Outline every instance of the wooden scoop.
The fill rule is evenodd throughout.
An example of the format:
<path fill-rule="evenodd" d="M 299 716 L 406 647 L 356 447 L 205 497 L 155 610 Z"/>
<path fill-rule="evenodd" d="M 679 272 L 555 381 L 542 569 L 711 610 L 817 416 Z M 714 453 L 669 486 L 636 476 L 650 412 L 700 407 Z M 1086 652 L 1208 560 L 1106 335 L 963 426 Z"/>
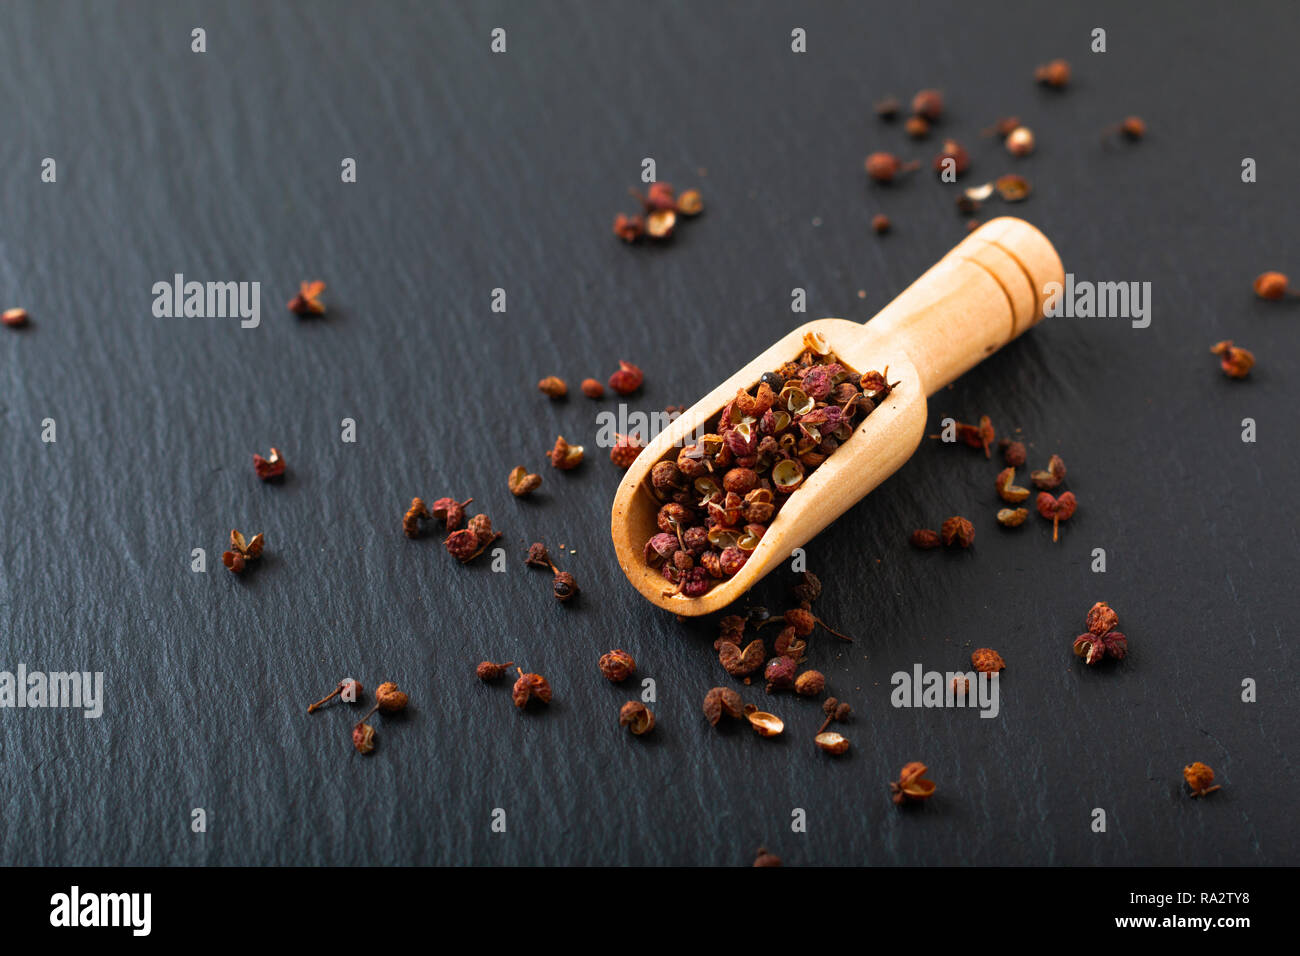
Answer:
<path fill-rule="evenodd" d="M 652 603 L 683 616 L 703 615 L 728 606 L 905 463 L 922 439 L 927 419 L 927 398 L 1042 319 L 1046 284 L 1063 281 L 1063 265 L 1048 238 L 1024 220 L 1006 217 L 992 220 L 973 232 L 865 325 L 830 317 L 804 324 L 790 332 L 678 417 L 637 457 L 620 484 L 612 507 L 611 532 L 619 563 L 632 584 Z M 741 390 L 754 388 L 762 375 L 799 356 L 806 333 L 818 333 L 838 358 L 859 373 L 888 368 L 888 380 L 899 384 L 785 502 L 743 568 L 698 598 L 684 597 L 644 560 L 643 546 L 655 532 L 658 506 L 648 487 L 649 472 L 661 459 L 672 458 Z"/>

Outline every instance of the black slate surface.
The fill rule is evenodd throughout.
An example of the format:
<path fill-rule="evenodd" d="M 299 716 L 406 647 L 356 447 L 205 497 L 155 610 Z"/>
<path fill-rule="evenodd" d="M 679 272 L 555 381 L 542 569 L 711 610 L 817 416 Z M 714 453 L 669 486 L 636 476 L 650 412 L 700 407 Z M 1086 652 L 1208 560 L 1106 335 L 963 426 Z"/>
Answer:
<path fill-rule="evenodd" d="M 0 710 L 0 856 L 6 864 L 745 864 L 761 842 L 796 864 L 1296 864 L 1300 845 L 1289 809 L 1296 786 L 1295 522 L 1288 492 L 1295 455 L 1296 306 L 1254 301 L 1249 282 L 1266 267 L 1298 272 L 1294 180 L 1300 133 L 1281 110 L 1298 80 L 1293 5 L 1193 5 L 641 4 L 37 3 L 0 9 L 3 301 L 32 311 L 31 328 L 1 335 L 3 669 L 104 671 L 107 703 L 98 721 L 64 710 Z M 1120 319 L 1052 319 L 931 400 L 931 420 L 989 414 L 1002 429 L 1022 428 L 1036 463 L 1059 451 L 1082 506 L 1056 546 L 1039 518 L 1012 534 L 994 525 L 993 467 L 973 451 L 925 442 L 908 466 L 811 544 L 808 558 L 827 586 L 819 613 L 858 637 L 851 648 L 818 634 L 810 661 L 857 710 L 850 755 L 836 762 L 811 749 L 816 703 L 771 701 L 792 727 L 780 741 L 708 728 L 698 710 L 704 690 L 722 682 L 710 623 L 681 624 L 637 597 L 618 571 L 606 529 L 617 472 L 599 455 L 521 503 L 504 486 L 515 463 L 539 469 L 554 434 L 591 439 L 599 406 L 580 397 L 553 405 L 533 388 L 541 374 L 603 378 L 625 357 L 648 373 L 637 408 L 690 402 L 794 323 L 828 314 L 865 321 L 965 234 L 951 196 L 927 171 L 890 190 L 867 186 L 860 162 L 874 148 L 931 157 L 870 114 L 873 100 L 926 86 L 948 91 L 948 132 L 973 150 L 972 182 L 1017 169 L 1036 187 L 1017 212 L 1045 230 L 1079 278 L 1152 282 L 1153 324 L 1139 331 Z M 1008 660 L 999 715 L 891 708 L 888 677 L 897 670 L 959 668 L 975 646 L 996 646 Z M 509 571 L 455 566 L 436 539 L 404 540 L 398 520 L 413 494 L 473 496 L 504 533 Z M 624 248 L 608 231 L 648 155 L 665 181 L 702 188 L 707 208 L 668 248 Z M 377 720 L 381 746 L 369 759 L 352 754 L 342 707 L 307 717 L 303 707 L 344 675 L 400 682 L 413 701 L 405 718 Z M 261 281 L 263 321 L 153 318 L 151 286 L 179 272 L 191 279 Z M 614 719 L 631 690 L 606 683 L 595 659 L 612 646 L 628 648 L 659 689 L 654 737 L 632 741 Z M 1069 648 L 1096 599 L 1117 607 L 1133 653 L 1120 666 L 1083 670 Z M 556 702 L 526 715 L 471 672 L 481 658 L 512 659 L 551 678 Z M 518 552 L 537 537 L 552 543 L 585 588 L 576 607 L 560 607 Z M 906 533 L 954 512 L 973 516 L 980 537 L 970 554 L 915 553 Z M 915 814 L 890 805 L 884 783 L 910 759 L 928 762 L 939 794 Z M 266 532 L 268 557 L 243 581 L 219 567 L 230 527 Z M 1010 112 L 1037 131 L 1038 153 L 1016 163 L 979 131 Z M 1231 336 L 1260 357 L 1250 381 L 1228 382 L 1206 349 Z M 327 318 L 300 322 L 281 307 L 301 278 L 326 280 Z M 1205 801 L 1188 799 L 1179 772 L 1192 759 L 1212 764 L 1226 788 Z M 1032 67 L 1056 55 L 1074 62 L 1076 82 L 1059 96 L 1033 86 Z M 292 469 L 279 488 L 257 482 L 248 458 L 275 443 Z M 1102 146 L 1099 130 L 1132 112 L 1151 124 L 1142 144 Z M 776 605 L 792 575 L 776 574 L 753 597 Z M 866 225 L 883 209 L 897 229 L 881 240 Z M 808 289 L 808 315 L 789 313 L 794 286 Z M 340 183 L 342 157 L 357 158 L 359 182 Z M 1108 30 L 1108 53 L 1088 51 L 1094 26 Z M 1242 157 L 1258 160 L 1259 182 L 1240 182 Z M 807 29 L 808 53 L 790 52 L 791 28 Z M 42 158 L 57 159 L 58 183 L 40 182 Z M 1259 703 L 1240 702 L 1242 679 L 1258 681 Z M 207 29 L 208 53 L 190 52 L 193 27 Z M 508 53 L 488 51 L 496 26 L 507 29 Z M 209 571 L 190 572 L 194 547 L 207 548 Z M 192 808 L 207 810 L 208 832 L 190 832 Z M 357 443 L 340 442 L 342 418 L 357 420 Z M 1258 443 L 1239 440 L 1244 417 L 1258 422 Z M 57 420 L 57 443 L 41 443 L 42 419 Z M 1107 833 L 1090 831 L 1094 807 L 1108 811 Z M 489 310 L 495 287 L 507 289 L 508 312 Z M 1095 547 L 1109 557 L 1105 575 L 1088 569 Z M 807 811 L 807 833 L 790 832 L 793 809 Z"/>

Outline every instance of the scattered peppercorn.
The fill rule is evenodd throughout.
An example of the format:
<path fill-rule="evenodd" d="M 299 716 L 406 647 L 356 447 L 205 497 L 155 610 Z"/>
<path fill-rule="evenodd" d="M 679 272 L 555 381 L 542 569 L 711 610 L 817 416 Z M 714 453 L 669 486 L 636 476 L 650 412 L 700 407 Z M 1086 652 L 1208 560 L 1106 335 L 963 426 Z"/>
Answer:
<path fill-rule="evenodd" d="M 493 681 L 498 679 L 503 676 L 509 667 L 514 665 L 513 661 L 501 663 L 496 663 L 489 661 L 483 661 L 478 664 L 476 668 L 476 676 L 483 681 Z"/>
<path fill-rule="evenodd" d="M 969 152 L 960 143 L 953 139 L 946 139 L 939 154 L 935 158 L 933 162 L 934 169 L 941 174 L 950 169 L 955 176 L 960 176 L 966 172 L 970 164 Z"/>
<path fill-rule="evenodd" d="M 1105 655 L 1121 661 L 1127 654 L 1127 637 L 1118 630 L 1118 614 L 1104 602 L 1098 602 L 1089 610 L 1085 621 L 1088 632 L 1077 637 L 1073 644 L 1073 652 L 1089 665 L 1097 664 Z"/>
<path fill-rule="evenodd" d="M 814 670 L 806 670 L 798 675 L 794 682 L 794 691 L 801 696 L 812 697 L 819 696 L 825 690 L 825 677 L 821 672 Z"/>
<path fill-rule="evenodd" d="M 551 561 L 548 550 L 544 544 L 540 542 L 536 542 L 530 545 L 525 559 L 525 563 L 532 566 L 545 567 L 555 569 Z"/>
<path fill-rule="evenodd" d="M 819 598 L 822 592 L 822 585 L 820 579 L 812 572 L 806 571 L 801 574 L 800 582 L 792 588 L 793 596 L 802 604 L 811 604 Z"/>
<path fill-rule="evenodd" d="M 930 122 L 936 122 L 942 114 L 944 106 L 943 96 L 939 90 L 931 89 L 925 89 L 918 92 L 914 97 L 912 103 L 912 111 L 914 115 L 919 116 Z"/>
<path fill-rule="evenodd" d="M 849 749 L 849 740 L 837 732 L 822 732 L 815 735 L 814 740 L 815 745 L 824 752 L 836 755 L 841 755 Z"/>
<path fill-rule="evenodd" d="M 888 216 L 882 214 L 874 215 L 871 221 L 871 227 L 876 234 L 884 234 L 890 231 L 892 227 L 892 223 Z"/>
<path fill-rule="evenodd" d="M 533 473 L 529 473 L 524 466 L 516 466 L 510 473 L 508 477 L 508 488 L 515 497 L 523 497 L 527 496 L 537 489 L 542 483 L 541 477 Z"/>
<path fill-rule="evenodd" d="M 780 735 L 784 729 L 784 722 L 778 717 L 770 713 L 760 711 L 756 709 L 747 709 L 746 716 L 755 732 L 764 737 L 774 737 Z"/>
<path fill-rule="evenodd" d="M 248 540 L 237 530 L 232 530 L 230 534 L 231 549 L 223 552 L 222 557 L 223 564 L 232 572 L 238 574 L 242 573 L 249 562 L 260 558 L 264 547 L 264 537 L 262 533 L 258 533 Z"/>
<path fill-rule="evenodd" d="M 1183 769 L 1184 778 L 1191 791 L 1191 797 L 1203 796 L 1222 788 L 1220 785 L 1212 785 L 1215 778 L 1214 771 L 1206 764 L 1199 762 L 1194 762 Z"/>
<path fill-rule="evenodd" d="M 916 529 L 910 536 L 910 542 L 913 546 L 923 550 L 928 550 L 937 548 L 941 545 L 942 540 L 938 532 L 931 529 Z"/>
<path fill-rule="evenodd" d="M 548 680 L 539 674 L 523 672 L 521 668 L 515 668 L 520 675 L 512 688 L 512 698 L 516 707 L 522 710 L 527 707 L 530 701 L 535 700 L 543 704 L 549 704 L 552 699 L 552 690 Z"/>
<path fill-rule="evenodd" d="M 619 715 L 619 726 L 627 726 L 633 735 L 640 736 L 646 734 L 655 727 L 655 715 L 641 701 L 633 700 L 622 705 Z"/>
<path fill-rule="evenodd" d="M 374 728 L 367 723 L 361 722 L 354 726 L 352 733 L 352 741 L 356 750 L 363 755 L 371 753 L 375 747 L 374 739 L 376 735 Z"/>
<path fill-rule="evenodd" d="M 1053 542 L 1058 541 L 1059 523 L 1072 517 L 1075 512 L 1077 505 L 1076 499 L 1073 493 L 1067 491 L 1058 498 L 1053 497 L 1049 492 L 1040 492 L 1036 500 L 1036 506 L 1039 513 L 1042 517 L 1053 521 Z"/>
<path fill-rule="evenodd" d="M 620 214 L 615 217 L 613 228 L 614 234 L 625 242 L 630 243 L 635 242 L 645 234 L 645 226 L 643 218 L 639 215 L 633 216 L 628 216 L 624 214 Z"/>
<path fill-rule="evenodd" d="M 1253 286 L 1255 294 L 1262 299 L 1273 301 L 1279 300 L 1288 294 L 1289 279 L 1284 273 L 1272 271 L 1260 274 L 1254 281 Z"/>
<path fill-rule="evenodd" d="M 472 516 L 466 528 L 452 532 L 444 541 L 445 550 L 462 563 L 469 563 L 479 556 L 488 546 L 501 537 L 501 533 L 493 531 L 490 518 L 484 514 Z"/>
<path fill-rule="evenodd" d="M 1018 504 L 1026 500 L 1030 494 L 1029 489 L 1014 484 L 1015 471 L 1014 467 L 1007 467 L 1000 472 L 995 480 L 995 486 L 999 496 L 1005 501 L 1012 504 Z"/>
<path fill-rule="evenodd" d="M 883 120 L 892 121 L 897 117 L 901 110 L 901 106 L 899 101 L 896 97 L 888 96 L 876 102 L 873 108 L 877 116 Z"/>
<path fill-rule="evenodd" d="M 1014 467 L 1019 467 L 1025 464 L 1027 457 L 1027 450 L 1023 442 L 1004 439 L 1001 445 L 1005 464 Z"/>
<path fill-rule="evenodd" d="M 419 537 L 422 531 L 422 521 L 431 518 L 431 515 L 422 499 L 414 496 L 407 511 L 404 515 L 402 523 L 403 532 L 409 538 L 415 539 Z"/>
<path fill-rule="evenodd" d="M 753 865 L 755 867 L 778 867 L 782 866 L 782 862 L 780 858 L 763 847 L 759 847 Z"/>
<path fill-rule="evenodd" d="M 604 386 L 597 380 L 593 378 L 586 378 L 581 384 L 581 390 L 586 397 L 594 399 L 599 399 L 603 397 L 604 393 Z"/>
<path fill-rule="evenodd" d="M 538 387 L 541 392 L 551 398 L 556 399 L 566 397 L 568 391 L 566 382 L 561 378 L 552 375 L 545 377 L 539 381 Z"/>
<path fill-rule="evenodd" d="M 562 436 L 558 436 L 552 449 L 549 453 L 549 459 L 552 467 L 561 470 L 572 470 L 582 463 L 584 456 L 584 448 L 580 445 L 570 445 Z"/>
<path fill-rule="evenodd" d="M 1128 116 L 1120 123 L 1120 132 L 1126 138 L 1132 141 L 1136 141 L 1141 139 L 1145 136 L 1147 128 L 1145 122 L 1140 118 L 1136 116 Z"/>
<path fill-rule="evenodd" d="M 269 457 L 265 458 L 254 452 L 253 461 L 256 474 L 261 480 L 266 481 L 283 477 L 286 470 L 286 462 L 275 447 L 271 447 Z"/>
<path fill-rule="evenodd" d="M 1033 153 L 1035 146 L 1035 138 L 1030 128 L 1019 126 L 1010 132 L 1005 139 L 1005 149 L 1014 156 L 1023 157 Z"/>
<path fill-rule="evenodd" d="M 343 700 L 350 703 L 357 703 L 363 690 L 362 684 L 354 679 L 348 678 L 340 681 L 333 691 L 321 699 L 310 705 L 307 710 L 309 714 L 313 713 L 335 697 L 341 695 Z"/>
<path fill-rule="evenodd" d="M 1071 70 L 1068 62 L 1063 59 L 1055 59 L 1046 64 L 1037 67 L 1034 75 L 1037 83 L 1056 89 L 1062 89 L 1068 85 L 1071 75 Z"/>
<path fill-rule="evenodd" d="M 920 116 L 911 116 L 905 121 L 904 128 L 907 135 L 914 139 L 921 139 L 927 137 L 930 131 L 930 125 L 928 121 Z"/>
<path fill-rule="evenodd" d="M 917 802 L 927 799 L 935 792 L 936 786 L 932 781 L 923 778 L 928 768 L 921 762 L 910 762 L 903 767 L 897 781 L 889 783 L 893 802 L 900 805 L 906 801 Z"/>
<path fill-rule="evenodd" d="M 29 316 L 26 310 L 22 308 L 10 308 L 0 314 L 0 321 L 6 326 L 12 328 L 20 328 L 25 326 L 29 320 Z"/>
<path fill-rule="evenodd" d="M 995 189 L 1003 200 L 1009 202 L 1017 202 L 1026 199 L 1031 191 L 1030 183 L 1024 177 L 1013 174 L 1009 174 L 999 177 L 994 183 Z"/>
<path fill-rule="evenodd" d="M 959 516 L 953 516 L 943 522 L 940 531 L 940 535 L 944 545 L 950 547 L 955 545 L 965 549 L 973 545 L 975 538 L 975 530 L 973 524 L 966 518 Z"/>
<path fill-rule="evenodd" d="M 457 530 L 464 520 L 464 510 L 467 505 L 472 502 L 473 498 L 467 499 L 463 502 L 456 502 L 453 498 L 443 497 L 435 500 L 430 511 L 433 517 L 444 522 L 445 528 L 449 532 Z M 418 499 L 413 499 L 412 506 L 413 507 Z"/>
<path fill-rule="evenodd" d="M 761 639 L 752 640 L 742 651 L 738 644 L 724 638 L 719 638 L 717 645 L 719 661 L 728 674 L 735 677 L 744 677 L 755 672 L 762 667 L 766 658 L 766 647 Z"/>
<path fill-rule="evenodd" d="M 689 217 L 697 215 L 703 210 L 702 196 L 699 191 L 695 189 L 687 189 L 677 199 L 676 212 Z"/>
<path fill-rule="evenodd" d="M 794 660 L 784 656 L 777 656 L 767 663 L 764 673 L 766 684 L 766 692 L 770 694 L 775 690 L 789 689 L 794 687 L 797 666 Z"/>
<path fill-rule="evenodd" d="M 744 704 L 738 692 L 730 688 L 720 687 L 714 687 L 707 693 L 703 703 L 703 713 L 711 725 L 717 726 L 723 714 L 736 720 L 745 716 Z"/>
<path fill-rule="evenodd" d="M 1003 508 L 998 510 L 996 517 L 1000 525 L 1007 527 L 1019 527 L 1027 520 L 1028 512 L 1025 508 Z"/>
<path fill-rule="evenodd" d="M 617 683 L 624 681 L 635 672 L 635 660 L 627 651 L 616 649 L 603 654 L 599 661 L 599 667 L 602 675 L 612 682 Z"/>
<path fill-rule="evenodd" d="M 1066 467 L 1061 456 L 1053 454 L 1050 458 L 1046 469 L 1032 471 L 1030 477 L 1035 487 L 1041 490 L 1052 490 L 1058 487 L 1064 479 L 1067 473 Z"/>
<path fill-rule="evenodd" d="M 868 155 L 864 162 L 864 167 L 869 177 L 876 182 L 884 184 L 892 182 L 899 173 L 906 172 L 919 168 L 919 161 L 904 163 L 891 153 L 885 152 L 875 152 Z"/>
<path fill-rule="evenodd" d="M 1255 357 L 1251 351 L 1240 347 L 1234 346 L 1231 340 L 1223 340 L 1211 347 L 1211 353 L 1221 357 L 1221 368 L 1225 375 L 1231 378 L 1240 379 L 1247 377 L 1255 363 Z"/>
<path fill-rule="evenodd" d="M 619 363 L 620 368 L 609 377 L 608 384 L 609 388 L 620 395 L 626 396 L 634 393 L 642 386 L 644 379 L 644 374 L 640 368 L 633 364 L 621 359 Z"/>
<path fill-rule="evenodd" d="M 974 670 L 981 673 L 997 673 L 1004 669 L 1006 665 L 1002 657 L 994 650 L 987 648 L 979 648 L 972 652 L 971 660 Z"/>
<path fill-rule="evenodd" d="M 646 233 L 651 239 L 664 240 L 671 238 L 675 230 L 677 215 L 673 209 L 659 209 L 646 214 Z"/>
<path fill-rule="evenodd" d="M 326 287 L 323 281 L 317 280 L 309 282 L 300 282 L 300 291 L 286 304 L 289 310 L 300 317 L 325 314 L 326 310 L 319 297 Z"/>

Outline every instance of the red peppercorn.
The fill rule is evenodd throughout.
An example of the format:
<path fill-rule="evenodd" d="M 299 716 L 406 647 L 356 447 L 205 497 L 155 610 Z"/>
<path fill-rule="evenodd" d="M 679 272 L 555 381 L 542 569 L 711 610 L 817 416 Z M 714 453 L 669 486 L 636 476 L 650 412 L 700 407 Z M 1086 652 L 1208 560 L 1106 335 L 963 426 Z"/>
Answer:
<path fill-rule="evenodd" d="M 642 386 L 644 379 L 644 373 L 636 366 L 620 359 L 620 370 L 612 374 L 608 382 L 609 387 L 618 394 L 626 396 L 634 393 Z"/>

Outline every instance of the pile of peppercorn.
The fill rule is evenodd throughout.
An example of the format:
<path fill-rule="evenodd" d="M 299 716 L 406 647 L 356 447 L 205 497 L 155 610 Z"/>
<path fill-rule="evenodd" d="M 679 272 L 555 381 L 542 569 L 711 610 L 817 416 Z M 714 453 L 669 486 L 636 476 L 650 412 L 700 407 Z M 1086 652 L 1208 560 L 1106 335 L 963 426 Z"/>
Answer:
<path fill-rule="evenodd" d="M 658 532 L 648 540 L 643 551 L 647 564 L 659 568 L 665 579 L 686 597 L 702 597 L 716 581 L 733 577 L 745 564 L 783 504 L 893 388 L 883 372 L 872 371 L 861 375 L 839 361 L 819 335 L 808 333 L 799 357 L 762 376 L 756 388 L 741 391 L 723 408 L 711 432 L 681 450 L 676 458 L 657 462 L 648 479 L 651 493 L 662 503 L 657 516 Z"/>

